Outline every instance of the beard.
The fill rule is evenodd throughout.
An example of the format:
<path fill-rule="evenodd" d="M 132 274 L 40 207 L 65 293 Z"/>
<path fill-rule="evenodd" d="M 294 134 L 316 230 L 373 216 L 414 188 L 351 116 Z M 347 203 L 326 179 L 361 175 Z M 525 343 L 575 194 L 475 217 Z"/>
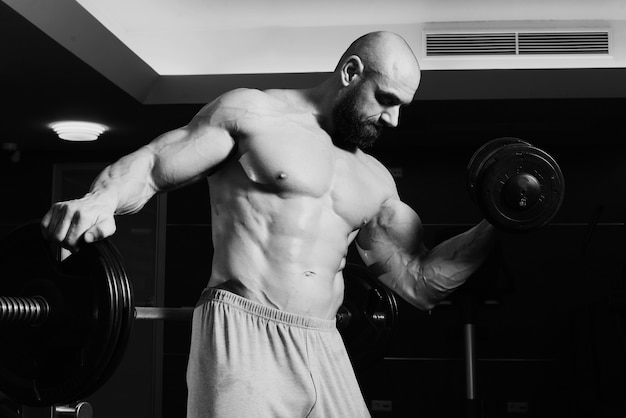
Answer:
<path fill-rule="evenodd" d="M 332 114 L 335 132 L 333 136 L 334 143 L 341 148 L 353 150 L 357 148 L 363 149 L 371 147 L 381 135 L 383 127 L 376 123 L 360 117 L 357 110 L 357 90 L 354 89 L 347 92 L 345 97 L 334 107 Z"/>

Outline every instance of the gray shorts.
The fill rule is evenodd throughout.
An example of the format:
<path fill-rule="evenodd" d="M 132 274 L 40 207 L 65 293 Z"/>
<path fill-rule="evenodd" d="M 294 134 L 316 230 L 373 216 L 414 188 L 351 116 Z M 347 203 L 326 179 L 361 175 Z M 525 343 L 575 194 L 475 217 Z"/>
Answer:
<path fill-rule="evenodd" d="M 370 416 L 360 390 L 343 342 L 334 321 L 296 315 L 270 308 L 223 290 L 207 289 L 203 294 L 194 312 L 190 353 L 187 374 L 188 397 L 187 418 L 242 417 L 280 417 L 361 418 Z"/>

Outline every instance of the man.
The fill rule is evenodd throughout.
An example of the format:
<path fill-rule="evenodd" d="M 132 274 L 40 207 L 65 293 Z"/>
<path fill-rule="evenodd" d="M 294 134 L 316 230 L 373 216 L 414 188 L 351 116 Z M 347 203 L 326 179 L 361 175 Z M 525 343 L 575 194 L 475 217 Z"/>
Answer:
<path fill-rule="evenodd" d="M 75 251 L 82 243 L 102 239 L 115 232 L 114 216 L 138 211 L 155 194 L 208 177 L 211 201 L 212 235 L 215 245 L 211 277 L 194 313 L 191 350 L 188 371 L 188 417 L 361 417 L 369 415 L 334 320 L 343 298 L 343 271 L 349 244 L 355 239 L 364 262 L 395 292 L 420 309 L 429 309 L 467 279 L 487 255 L 493 238 L 493 228 L 485 221 L 429 251 L 422 242 L 422 225 L 417 213 L 400 201 L 392 176 L 377 160 L 360 150 L 374 143 L 384 127 L 396 127 L 401 106 L 411 104 L 420 80 L 420 70 L 414 54 L 402 38 L 390 32 L 374 32 L 359 38 L 350 46 L 331 75 L 319 86 L 305 90 L 237 90 L 228 92 L 203 108 L 187 125 L 167 133 L 103 170 L 83 199 L 55 204 L 41 221 L 44 235 Z"/>

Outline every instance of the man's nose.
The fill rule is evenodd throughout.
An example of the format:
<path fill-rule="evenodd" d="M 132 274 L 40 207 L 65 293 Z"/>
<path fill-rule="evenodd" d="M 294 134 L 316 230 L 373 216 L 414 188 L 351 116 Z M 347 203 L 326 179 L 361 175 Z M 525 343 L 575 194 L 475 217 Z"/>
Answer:
<path fill-rule="evenodd" d="M 384 110 L 381 115 L 381 119 L 384 124 L 389 127 L 393 127 L 394 128 L 398 126 L 399 116 L 399 106 L 393 106 L 395 107 L 390 107 Z"/>

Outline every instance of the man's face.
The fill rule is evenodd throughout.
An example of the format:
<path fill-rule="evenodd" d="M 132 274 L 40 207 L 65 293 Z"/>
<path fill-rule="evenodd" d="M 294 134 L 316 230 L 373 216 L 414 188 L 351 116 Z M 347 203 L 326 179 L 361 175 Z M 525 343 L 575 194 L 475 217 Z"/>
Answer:
<path fill-rule="evenodd" d="M 345 95 L 336 105 L 333 110 L 333 120 L 335 131 L 333 138 L 336 145 L 345 149 L 355 149 L 356 147 L 364 149 L 372 146 L 381 135 L 383 126 L 378 121 L 367 116 L 363 116 L 361 109 L 362 105 L 360 95 L 359 95 L 361 86 L 357 86 L 347 91 Z"/>

